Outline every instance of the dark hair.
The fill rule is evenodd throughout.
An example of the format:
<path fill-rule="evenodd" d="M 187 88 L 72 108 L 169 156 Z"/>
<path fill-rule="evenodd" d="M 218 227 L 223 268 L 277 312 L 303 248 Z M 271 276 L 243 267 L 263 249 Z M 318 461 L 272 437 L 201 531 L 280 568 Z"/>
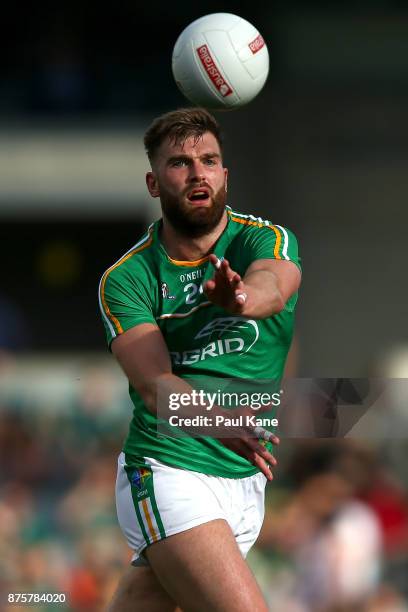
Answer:
<path fill-rule="evenodd" d="M 219 124 L 211 114 L 204 108 L 182 108 L 162 115 L 155 119 L 145 133 L 144 140 L 145 150 L 151 162 L 164 139 L 168 138 L 176 144 L 184 143 L 187 138 L 194 137 L 197 142 L 205 132 L 213 133 L 222 151 L 222 139 Z"/>

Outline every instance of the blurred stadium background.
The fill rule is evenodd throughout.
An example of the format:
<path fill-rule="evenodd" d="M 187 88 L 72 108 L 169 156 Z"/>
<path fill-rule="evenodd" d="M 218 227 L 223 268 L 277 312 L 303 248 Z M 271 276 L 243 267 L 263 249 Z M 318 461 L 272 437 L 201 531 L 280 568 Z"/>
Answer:
<path fill-rule="evenodd" d="M 143 181 L 147 165 L 142 146 L 142 134 L 155 114 L 186 104 L 173 83 L 170 68 L 171 49 L 178 34 L 193 19 L 213 11 L 236 12 L 259 27 L 268 44 L 271 58 L 270 78 L 260 98 L 238 112 L 217 115 L 225 131 L 226 161 L 231 173 L 230 204 L 238 210 L 257 213 L 291 228 L 299 238 L 304 271 L 291 373 L 301 377 L 408 377 L 407 287 L 402 268 L 406 260 L 408 119 L 408 7 L 401 1 L 255 3 L 207 2 L 203 10 L 183 1 L 166 6 L 155 2 L 144 8 L 126 0 L 118 6 L 37 3 L 29 8 L 18 2 L 2 8 L 3 51 L 0 61 L 0 200 L 2 281 L 0 294 L 0 609 L 8 610 L 4 594 L 11 592 L 66 592 L 70 605 L 54 607 L 75 612 L 103 610 L 130 555 L 116 522 L 113 493 L 116 458 L 131 415 L 125 380 L 106 350 L 95 293 L 101 272 L 131 246 L 158 210 L 148 197 Z M 274 612 L 399 612 L 408 609 L 408 521 L 407 476 L 408 446 L 403 434 L 398 440 L 283 441 L 275 483 L 269 487 L 265 526 L 250 561 Z M 52 605 L 35 608 L 50 611 Z"/>

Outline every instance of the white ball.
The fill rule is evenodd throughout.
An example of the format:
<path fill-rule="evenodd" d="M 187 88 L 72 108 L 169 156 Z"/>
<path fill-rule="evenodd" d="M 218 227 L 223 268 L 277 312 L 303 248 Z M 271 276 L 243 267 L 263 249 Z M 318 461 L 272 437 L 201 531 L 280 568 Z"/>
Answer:
<path fill-rule="evenodd" d="M 269 57 L 267 47 L 264 40 L 255 27 L 241 17 L 227 13 L 216 13 L 199 18 L 186 27 L 177 40 L 172 54 L 172 69 L 175 80 L 182 93 L 193 103 L 207 108 L 228 110 L 237 108 L 249 102 L 260 92 L 267 78 L 269 69 Z"/>

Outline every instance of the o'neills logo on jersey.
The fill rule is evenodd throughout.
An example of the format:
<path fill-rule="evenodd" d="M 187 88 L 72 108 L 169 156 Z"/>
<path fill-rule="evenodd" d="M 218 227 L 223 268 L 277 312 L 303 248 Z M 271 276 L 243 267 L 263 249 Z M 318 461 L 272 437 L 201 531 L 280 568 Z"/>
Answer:
<path fill-rule="evenodd" d="M 265 42 L 262 36 L 259 34 L 253 41 L 249 43 L 249 47 L 253 54 L 256 54 L 261 48 L 265 46 Z"/>
<path fill-rule="evenodd" d="M 207 46 L 208 45 L 202 45 L 196 49 L 196 50 L 204 68 L 210 79 L 216 88 L 221 94 L 224 98 L 225 97 L 233 93 L 232 89 L 221 74 L 214 61 Z"/>
<path fill-rule="evenodd" d="M 236 353 L 243 354 L 249 351 L 259 338 L 259 331 L 258 326 L 255 320 L 251 320 L 241 317 L 220 317 L 213 320 L 201 329 L 193 339 L 198 340 L 207 338 L 212 341 L 205 344 L 201 348 L 188 349 L 181 352 L 171 352 L 170 354 L 174 365 L 190 365 L 211 358 L 231 353 Z"/>

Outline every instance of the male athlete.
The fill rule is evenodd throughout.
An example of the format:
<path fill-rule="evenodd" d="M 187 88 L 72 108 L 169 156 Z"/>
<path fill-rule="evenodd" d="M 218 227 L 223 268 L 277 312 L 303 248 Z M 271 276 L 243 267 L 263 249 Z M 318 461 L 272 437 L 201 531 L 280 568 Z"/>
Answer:
<path fill-rule="evenodd" d="M 158 393 L 179 393 L 192 391 L 188 378 L 196 375 L 215 378 L 281 379 L 292 336 L 294 311 L 301 277 L 295 237 L 287 229 L 254 216 L 237 213 L 226 206 L 227 170 L 223 166 L 219 125 L 204 109 L 192 108 L 170 112 L 156 119 L 147 131 L 144 142 L 152 170 L 145 175 L 150 196 L 161 199 L 162 219 L 153 224 L 137 244 L 105 272 L 100 283 L 99 299 L 108 341 L 111 349 L 129 379 L 134 411 L 129 433 L 119 459 L 116 495 L 119 523 L 131 548 L 135 551 L 131 567 L 121 581 L 110 608 L 114 612 L 165 612 L 181 609 L 185 612 L 266 612 L 267 606 L 244 558 L 257 537 L 262 523 L 265 482 L 272 479 L 271 466 L 277 464 L 267 445 L 262 444 L 246 426 L 237 429 L 236 437 L 198 436 L 170 437 L 157 432 Z"/>

